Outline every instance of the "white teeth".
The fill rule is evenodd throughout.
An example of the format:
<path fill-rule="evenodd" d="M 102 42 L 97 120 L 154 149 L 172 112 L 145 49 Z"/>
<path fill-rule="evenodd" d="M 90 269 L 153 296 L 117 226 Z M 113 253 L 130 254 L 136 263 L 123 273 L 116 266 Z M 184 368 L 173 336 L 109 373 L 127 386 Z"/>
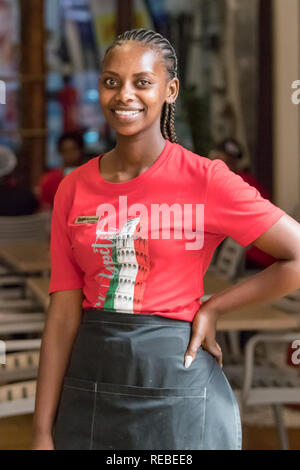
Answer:
<path fill-rule="evenodd" d="M 133 116 L 138 114 L 142 111 L 129 111 L 119 110 L 115 110 L 114 112 L 119 115 L 126 115 Z"/>

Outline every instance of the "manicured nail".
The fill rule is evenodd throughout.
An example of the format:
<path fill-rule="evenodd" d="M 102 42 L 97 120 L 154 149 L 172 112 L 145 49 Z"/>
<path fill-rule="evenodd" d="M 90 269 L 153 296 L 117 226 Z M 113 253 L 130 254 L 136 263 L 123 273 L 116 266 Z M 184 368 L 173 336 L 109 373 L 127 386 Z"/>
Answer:
<path fill-rule="evenodd" d="M 192 362 L 193 361 L 193 357 L 189 355 L 187 357 L 186 355 L 185 362 L 185 368 L 188 368 Z"/>

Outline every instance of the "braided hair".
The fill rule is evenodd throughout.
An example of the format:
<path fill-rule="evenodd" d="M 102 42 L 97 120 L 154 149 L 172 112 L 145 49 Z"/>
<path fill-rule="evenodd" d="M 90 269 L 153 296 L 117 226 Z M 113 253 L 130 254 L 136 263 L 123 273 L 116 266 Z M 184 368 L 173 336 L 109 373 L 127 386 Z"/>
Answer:
<path fill-rule="evenodd" d="M 175 50 L 167 39 L 157 32 L 151 30 L 140 28 L 142 29 L 135 29 L 127 31 L 117 36 L 116 40 L 109 46 L 105 53 L 105 57 L 111 49 L 118 45 L 120 46 L 127 41 L 136 41 L 148 45 L 154 49 L 159 51 L 165 62 L 166 68 L 170 79 L 177 77 L 177 66 L 178 62 Z M 165 102 L 162 109 L 160 124 L 162 134 L 164 138 L 172 142 L 177 142 L 177 137 L 175 127 L 175 103 L 170 104 Z"/>

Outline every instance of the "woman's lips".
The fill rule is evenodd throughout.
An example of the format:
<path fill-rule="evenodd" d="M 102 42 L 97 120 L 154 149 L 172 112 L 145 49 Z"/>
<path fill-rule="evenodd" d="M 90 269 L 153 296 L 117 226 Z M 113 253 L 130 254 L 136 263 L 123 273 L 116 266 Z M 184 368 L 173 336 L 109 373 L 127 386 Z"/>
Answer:
<path fill-rule="evenodd" d="M 111 110 L 115 118 L 122 122 L 130 122 L 135 120 L 140 117 L 141 113 L 145 110 L 144 109 L 136 110 L 122 110 L 115 109 Z"/>

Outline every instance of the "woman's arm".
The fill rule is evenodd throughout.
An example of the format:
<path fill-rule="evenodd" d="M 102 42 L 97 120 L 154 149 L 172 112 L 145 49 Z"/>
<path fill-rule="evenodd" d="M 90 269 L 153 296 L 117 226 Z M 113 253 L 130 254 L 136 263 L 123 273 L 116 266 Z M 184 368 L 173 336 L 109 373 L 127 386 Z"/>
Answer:
<path fill-rule="evenodd" d="M 49 307 L 42 339 L 37 384 L 34 418 L 33 421 L 33 436 L 32 449 L 39 450 L 53 449 L 52 434 L 52 427 L 60 396 L 63 378 L 67 367 L 73 343 L 81 320 L 82 306 L 82 289 L 77 289 L 73 290 L 58 291 L 51 294 Z"/>
<path fill-rule="evenodd" d="M 229 288 L 213 296 L 202 304 L 193 321 L 192 336 L 185 355 L 194 358 L 201 344 L 210 352 L 216 356 L 221 364 L 222 360 L 222 354 L 215 340 L 216 323 L 220 315 L 229 312 L 247 305 L 267 301 L 284 296 L 300 287 L 300 224 L 287 215 L 283 215 L 276 223 L 252 244 L 279 260 L 260 272 L 241 281 Z"/>

